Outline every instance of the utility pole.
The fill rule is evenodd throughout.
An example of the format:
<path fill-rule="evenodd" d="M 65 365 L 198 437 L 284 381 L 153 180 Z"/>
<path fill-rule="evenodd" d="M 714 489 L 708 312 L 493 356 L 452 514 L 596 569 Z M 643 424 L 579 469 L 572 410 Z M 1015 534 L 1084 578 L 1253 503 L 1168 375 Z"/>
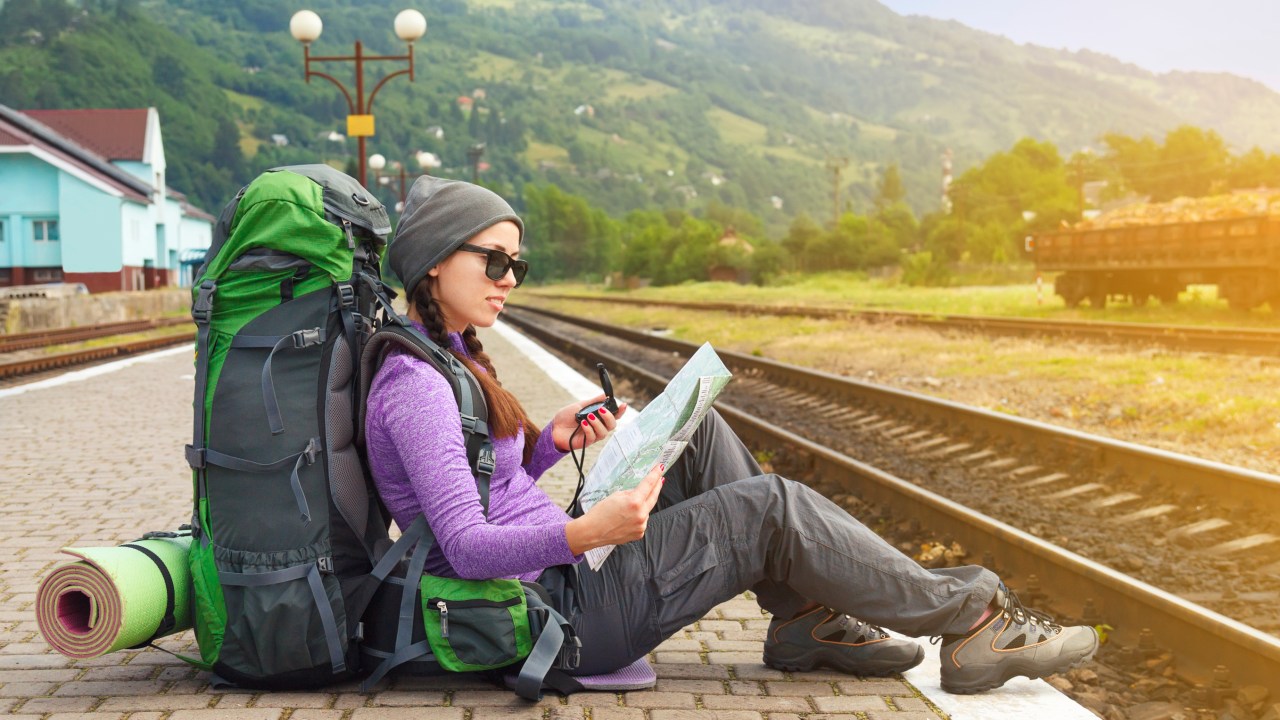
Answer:
<path fill-rule="evenodd" d="M 944 212 L 950 214 L 952 210 L 952 203 L 950 195 L 952 180 L 952 151 L 948 147 L 945 152 L 941 157 L 942 161 L 942 205 Z"/>
<path fill-rule="evenodd" d="M 843 169 L 849 164 L 849 158 L 845 156 L 838 157 L 829 157 L 826 164 L 827 170 L 832 173 L 833 187 L 833 213 L 832 228 L 837 228 L 840 215 L 840 198 L 841 176 Z"/>

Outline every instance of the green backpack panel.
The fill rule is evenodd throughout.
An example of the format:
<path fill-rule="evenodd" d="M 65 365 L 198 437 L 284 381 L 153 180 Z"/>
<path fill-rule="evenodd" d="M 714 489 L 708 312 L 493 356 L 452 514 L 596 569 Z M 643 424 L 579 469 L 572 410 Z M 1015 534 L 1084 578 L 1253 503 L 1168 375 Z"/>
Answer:
<path fill-rule="evenodd" d="M 360 618 L 376 584 L 369 574 L 378 544 L 387 542 L 386 523 L 353 442 L 359 391 L 359 354 L 386 297 L 379 275 L 379 256 L 390 228 L 385 209 L 351 178 L 322 164 L 271 169 L 254 180 L 224 209 L 193 291 L 193 313 L 198 329 L 193 443 L 186 452 L 194 473 L 193 541 L 190 556 L 195 602 L 195 627 L 203 661 L 225 679 L 242 686 L 276 688 L 316 686 L 349 676 L 356 670 Z"/>

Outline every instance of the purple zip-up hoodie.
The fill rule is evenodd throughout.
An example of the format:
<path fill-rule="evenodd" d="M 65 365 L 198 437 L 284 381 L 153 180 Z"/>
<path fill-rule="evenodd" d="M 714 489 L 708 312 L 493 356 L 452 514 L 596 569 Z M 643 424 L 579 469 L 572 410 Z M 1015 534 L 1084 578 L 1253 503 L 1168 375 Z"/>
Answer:
<path fill-rule="evenodd" d="M 393 350 L 374 378 L 368 400 L 366 431 L 368 458 L 375 485 L 400 529 L 406 528 L 419 514 L 424 514 L 437 539 L 428 557 L 426 568 L 430 574 L 468 579 L 515 578 L 534 581 L 545 567 L 581 561 L 569 549 L 564 527 L 571 518 L 535 484 L 540 475 L 563 456 L 553 445 L 550 425 L 541 433 L 528 464 L 522 466 L 523 430 L 514 437 L 493 440 L 497 465 L 491 479 L 488 519 L 482 512 L 475 480 L 467 460 L 458 406 L 449 382 L 432 366 L 406 353 Z M 466 354 L 460 335 L 453 333 L 448 337 L 454 349 Z"/>

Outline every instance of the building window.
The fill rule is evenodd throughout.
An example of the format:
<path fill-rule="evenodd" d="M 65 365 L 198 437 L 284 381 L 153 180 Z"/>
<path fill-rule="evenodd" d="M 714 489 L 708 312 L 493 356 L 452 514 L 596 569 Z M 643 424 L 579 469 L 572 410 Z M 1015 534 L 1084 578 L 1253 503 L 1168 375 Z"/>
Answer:
<path fill-rule="evenodd" d="M 59 239 L 58 221 L 54 220 L 37 220 L 33 222 L 33 238 L 35 242 L 57 242 Z"/>

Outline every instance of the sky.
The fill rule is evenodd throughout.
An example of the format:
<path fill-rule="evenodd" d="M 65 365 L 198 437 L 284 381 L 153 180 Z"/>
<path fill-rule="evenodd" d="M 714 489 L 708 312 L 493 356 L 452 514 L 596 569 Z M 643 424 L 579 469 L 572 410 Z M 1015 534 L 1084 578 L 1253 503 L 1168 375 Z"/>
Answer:
<path fill-rule="evenodd" d="M 896 12 L 956 20 L 973 28 L 1005 36 L 1017 42 L 1073 50 L 1087 48 L 1162 73 L 1170 70 L 1223 71 L 1258 80 L 1280 93 L 1280 0 L 1073 0 L 1068 2 L 1041 0 L 880 0 Z"/>

